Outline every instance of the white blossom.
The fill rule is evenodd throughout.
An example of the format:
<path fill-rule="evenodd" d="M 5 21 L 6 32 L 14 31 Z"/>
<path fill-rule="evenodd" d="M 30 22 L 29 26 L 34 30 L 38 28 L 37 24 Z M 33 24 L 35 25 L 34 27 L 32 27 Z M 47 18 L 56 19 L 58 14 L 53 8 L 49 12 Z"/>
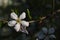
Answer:
<path fill-rule="evenodd" d="M 28 34 L 28 30 L 27 32 L 26 27 L 30 26 L 29 25 L 29 22 L 22 20 L 26 18 L 26 13 L 24 12 L 18 17 L 15 12 L 12 12 L 10 15 L 12 19 L 15 19 L 8 22 L 8 26 L 12 27 L 13 25 L 14 27 L 14 28 L 17 32 L 20 31 Z"/>

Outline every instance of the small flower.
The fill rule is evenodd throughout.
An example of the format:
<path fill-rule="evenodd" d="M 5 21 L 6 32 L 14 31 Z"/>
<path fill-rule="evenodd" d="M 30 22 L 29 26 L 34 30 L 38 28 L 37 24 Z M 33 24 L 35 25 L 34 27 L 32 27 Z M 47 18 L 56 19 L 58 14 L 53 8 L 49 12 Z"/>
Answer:
<path fill-rule="evenodd" d="M 24 11 L 19 17 L 14 13 L 16 12 L 12 12 L 10 15 L 12 19 L 15 19 L 13 20 L 8 22 L 8 26 L 15 26 L 14 29 L 18 32 L 19 31 L 23 32 L 28 33 L 26 29 L 26 27 L 30 26 L 29 25 L 29 22 L 24 21 L 23 19 L 26 18 L 26 15 Z"/>
<path fill-rule="evenodd" d="M 42 40 L 45 39 L 43 40 L 55 39 L 57 37 L 54 35 L 55 29 L 54 27 L 46 28 L 48 27 L 43 27 L 35 36 L 38 40 Z"/>

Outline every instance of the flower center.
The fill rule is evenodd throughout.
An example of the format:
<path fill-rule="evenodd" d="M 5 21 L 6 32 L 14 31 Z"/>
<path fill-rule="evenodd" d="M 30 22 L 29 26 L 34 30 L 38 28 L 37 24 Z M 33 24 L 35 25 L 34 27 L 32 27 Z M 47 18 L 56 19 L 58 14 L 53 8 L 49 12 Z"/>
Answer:
<path fill-rule="evenodd" d="M 19 18 L 16 20 L 18 24 L 19 22 L 20 24 L 21 20 Z"/>

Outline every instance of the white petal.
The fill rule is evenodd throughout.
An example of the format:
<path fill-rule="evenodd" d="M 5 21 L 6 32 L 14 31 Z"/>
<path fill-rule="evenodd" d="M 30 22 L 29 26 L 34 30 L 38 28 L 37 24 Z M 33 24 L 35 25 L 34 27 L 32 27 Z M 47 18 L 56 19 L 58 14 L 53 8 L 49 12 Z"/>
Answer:
<path fill-rule="evenodd" d="M 29 22 L 23 21 L 21 21 L 22 26 L 27 26 L 28 27 L 29 26 Z"/>
<path fill-rule="evenodd" d="M 26 13 L 24 11 L 20 16 L 19 18 L 22 19 L 26 18 Z"/>
<path fill-rule="evenodd" d="M 21 30 L 20 31 L 24 33 L 27 33 L 28 35 L 28 32 L 26 28 L 27 27 L 21 26 Z"/>
<path fill-rule="evenodd" d="M 17 32 L 20 30 L 20 25 L 21 24 L 17 23 L 14 28 Z"/>
<path fill-rule="evenodd" d="M 11 18 L 16 20 L 17 18 L 18 20 L 18 16 L 14 13 L 16 12 L 12 12 L 11 14 Z"/>
<path fill-rule="evenodd" d="M 8 22 L 8 26 L 13 26 L 17 23 L 15 22 L 17 21 L 13 20 Z"/>
<path fill-rule="evenodd" d="M 28 34 L 28 31 L 26 30 L 22 30 L 21 32 Z"/>

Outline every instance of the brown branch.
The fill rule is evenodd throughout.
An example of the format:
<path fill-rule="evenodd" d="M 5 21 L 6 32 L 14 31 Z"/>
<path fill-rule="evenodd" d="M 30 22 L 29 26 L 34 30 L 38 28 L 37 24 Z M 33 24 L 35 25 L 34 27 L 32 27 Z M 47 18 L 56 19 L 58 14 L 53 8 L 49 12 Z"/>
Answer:
<path fill-rule="evenodd" d="M 0 22 L 7 23 L 8 22 L 7 19 L 0 19 Z"/>
<path fill-rule="evenodd" d="M 33 20 L 28 22 L 31 23 L 39 21 L 40 22 L 46 18 L 47 17 L 42 17 L 38 20 Z M 7 23 L 8 23 L 7 19 L 0 19 L 0 22 Z"/>

